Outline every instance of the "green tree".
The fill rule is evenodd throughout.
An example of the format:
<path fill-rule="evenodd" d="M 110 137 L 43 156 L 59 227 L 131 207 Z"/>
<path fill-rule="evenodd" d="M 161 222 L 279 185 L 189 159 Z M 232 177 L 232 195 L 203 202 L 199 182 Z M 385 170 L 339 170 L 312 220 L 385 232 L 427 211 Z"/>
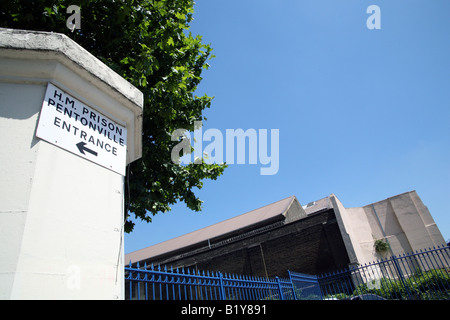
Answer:
<path fill-rule="evenodd" d="M 201 72 L 209 67 L 207 61 L 212 58 L 210 45 L 202 43 L 202 38 L 188 32 L 189 24 L 193 19 L 193 0 L 133 0 L 129 1 L 111 0 L 90 1 L 26 0 L 2 0 L 0 4 L 0 27 L 64 33 L 138 88 L 144 93 L 143 138 L 143 157 L 128 166 L 125 191 L 126 210 L 125 232 L 131 232 L 134 226 L 128 213 L 134 213 L 137 218 L 150 222 L 152 216 L 160 212 L 170 211 L 170 206 L 178 201 L 184 202 L 191 210 L 200 211 L 202 202 L 194 193 L 196 188 L 202 188 L 204 179 L 215 179 L 222 174 L 226 166 L 206 163 L 185 165 L 174 164 L 171 160 L 171 150 L 179 141 L 171 141 L 171 134 L 175 129 L 182 128 L 193 131 L 195 121 L 207 120 L 202 114 L 204 108 L 210 108 L 212 97 L 195 95 L 196 88 L 202 79 Z M 81 12 L 81 29 L 70 30 L 65 26 L 69 15 L 66 8 L 71 5 L 79 5 Z"/>

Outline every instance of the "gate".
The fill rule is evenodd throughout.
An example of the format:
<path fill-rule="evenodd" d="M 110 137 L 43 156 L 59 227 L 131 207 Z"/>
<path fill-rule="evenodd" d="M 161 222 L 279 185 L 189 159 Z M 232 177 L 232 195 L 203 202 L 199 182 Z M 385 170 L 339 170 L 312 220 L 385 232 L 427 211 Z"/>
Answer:
<path fill-rule="evenodd" d="M 296 300 L 322 300 L 322 294 L 318 280 L 317 276 L 288 271 L 290 279 L 292 283 Z"/>

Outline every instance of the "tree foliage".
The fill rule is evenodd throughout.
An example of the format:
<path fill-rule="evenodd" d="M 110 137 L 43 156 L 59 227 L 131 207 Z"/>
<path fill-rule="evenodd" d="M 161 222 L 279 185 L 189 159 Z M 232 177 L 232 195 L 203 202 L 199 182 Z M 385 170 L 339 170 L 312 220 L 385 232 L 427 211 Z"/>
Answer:
<path fill-rule="evenodd" d="M 201 79 L 202 70 L 209 68 L 207 61 L 212 57 L 210 45 L 202 43 L 202 38 L 188 32 L 189 24 L 193 19 L 193 0 L 133 0 L 129 1 L 113 0 L 87 1 L 29 0 L 2 0 L 0 4 L 0 27 L 64 33 L 106 64 L 144 93 L 143 140 L 143 157 L 128 166 L 125 192 L 126 212 L 125 232 L 131 232 L 135 224 L 130 219 L 130 213 L 145 221 L 150 222 L 153 215 L 170 210 L 170 205 L 182 200 L 191 210 L 200 211 L 202 202 L 193 191 L 202 187 L 204 179 L 215 179 L 222 174 L 226 166 L 206 163 L 185 165 L 174 164 L 171 160 L 171 150 L 178 141 L 171 141 L 171 133 L 178 128 L 183 128 L 193 132 L 195 121 L 207 120 L 202 115 L 203 110 L 211 106 L 212 97 L 194 95 Z M 66 21 L 70 15 L 65 11 L 69 5 L 78 5 L 81 10 L 81 29 L 71 31 L 66 26 Z"/>

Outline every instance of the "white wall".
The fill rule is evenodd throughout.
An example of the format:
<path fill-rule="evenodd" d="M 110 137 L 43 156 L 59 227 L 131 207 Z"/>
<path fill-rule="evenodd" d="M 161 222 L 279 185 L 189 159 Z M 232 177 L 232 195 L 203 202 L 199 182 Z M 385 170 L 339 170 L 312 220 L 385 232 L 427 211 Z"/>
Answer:
<path fill-rule="evenodd" d="M 95 75 L 96 67 L 100 62 L 94 59 L 89 72 L 76 61 L 58 53 L 52 54 L 40 48 L 33 52 L 33 45 L 40 46 L 50 43 L 58 49 L 58 38 L 73 52 L 80 51 L 74 57 L 89 58 L 89 54 L 66 38 L 56 34 L 19 32 L 0 29 L 0 174 L 2 181 L 0 187 L 0 299 L 124 299 L 124 248 L 123 244 L 124 182 L 123 176 L 36 137 L 36 129 L 47 85 L 51 82 L 98 111 L 127 126 L 130 136 L 127 163 L 139 157 L 141 145 L 139 139 L 141 124 L 133 123 L 142 116 L 135 111 L 140 108 L 132 101 L 127 104 L 127 95 L 138 96 L 134 91 L 118 98 L 121 90 L 131 90 L 129 85 L 120 87 L 121 81 L 116 74 L 102 66 L 103 79 L 114 78 L 114 89 Z M 17 33 L 27 38 L 28 42 L 17 42 L 18 47 L 23 43 L 26 48 L 11 48 L 8 36 L 17 37 Z M 48 36 L 53 41 L 44 41 Z"/>
<path fill-rule="evenodd" d="M 1 108 L 0 113 L 0 164 L 0 173 L 2 180 L 0 187 L 0 241 L 2 249 L 0 255 L 0 298 L 23 299 L 90 299 L 112 299 L 122 297 L 123 267 L 122 260 L 123 214 L 123 177 L 120 175 L 39 139 L 34 136 L 40 109 L 46 88 L 42 85 L 0 83 Z"/>

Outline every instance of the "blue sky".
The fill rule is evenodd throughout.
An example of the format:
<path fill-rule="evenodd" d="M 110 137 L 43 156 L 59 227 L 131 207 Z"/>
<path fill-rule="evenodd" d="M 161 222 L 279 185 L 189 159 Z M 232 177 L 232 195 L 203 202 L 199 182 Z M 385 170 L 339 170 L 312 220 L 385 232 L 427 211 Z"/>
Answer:
<path fill-rule="evenodd" d="M 134 251 L 198 229 L 293 195 L 303 204 L 334 194 L 348 207 L 363 206 L 407 191 L 416 190 L 433 217 L 446 240 L 450 238 L 450 213 L 448 203 L 450 187 L 450 18 L 450 0 L 344 1 L 299 0 L 197 0 L 191 32 L 203 36 L 203 42 L 211 44 L 216 58 L 209 61 L 211 67 L 203 73 L 203 79 L 197 94 L 215 96 L 211 108 L 204 113 L 208 119 L 203 125 L 203 131 L 213 128 L 225 133 L 226 129 L 279 129 L 279 171 L 274 175 L 260 175 L 261 164 L 232 164 L 217 181 L 205 181 L 203 189 L 196 191 L 204 203 L 202 212 L 192 212 L 183 204 L 174 205 L 171 212 L 155 216 L 150 224 L 137 221 L 134 232 L 125 236 L 125 253 Z M 381 29 L 368 30 L 366 22 L 370 15 L 366 11 L 369 5 L 378 5 L 381 13 Z"/>

